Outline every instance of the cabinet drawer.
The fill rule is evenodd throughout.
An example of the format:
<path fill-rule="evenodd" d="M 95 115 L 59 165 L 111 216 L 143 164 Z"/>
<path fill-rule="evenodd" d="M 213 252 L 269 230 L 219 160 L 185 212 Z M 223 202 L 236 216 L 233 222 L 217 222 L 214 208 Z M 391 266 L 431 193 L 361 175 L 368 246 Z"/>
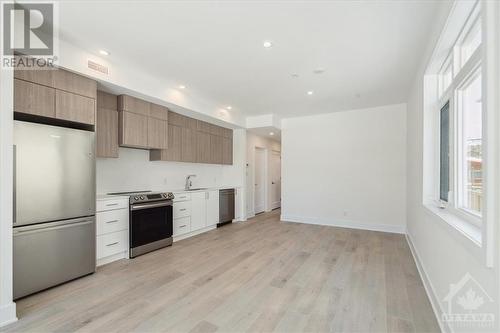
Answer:
<path fill-rule="evenodd" d="M 125 209 L 124 208 L 128 210 L 128 206 L 129 204 L 128 199 L 110 199 L 108 200 L 98 200 L 96 204 L 96 211 L 99 212 L 111 210 L 121 209 Z"/>
<path fill-rule="evenodd" d="M 120 231 L 104 235 L 97 236 L 97 259 L 103 258 L 128 250 L 128 231 L 124 231 Z"/>
<path fill-rule="evenodd" d="M 189 201 L 184 201 L 182 202 L 174 203 L 173 208 L 173 218 L 175 219 L 191 215 L 191 202 Z"/>
<path fill-rule="evenodd" d="M 191 194 L 189 193 L 175 193 L 174 196 L 173 202 L 177 202 L 191 200 Z"/>
<path fill-rule="evenodd" d="M 116 209 L 118 210 L 113 210 L 101 212 L 96 213 L 96 219 L 97 223 L 96 228 L 97 235 L 101 235 L 124 230 L 128 230 L 129 225 L 128 221 L 129 215 L 128 209 Z"/>
<path fill-rule="evenodd" d="M 191 223 L 189 215 L 188 217 L 178 218 L 179 219 L 174 219 L 174 228 L 173 232 L 174 236 L 175 236 L 187 233 L 191 231 Z"/>

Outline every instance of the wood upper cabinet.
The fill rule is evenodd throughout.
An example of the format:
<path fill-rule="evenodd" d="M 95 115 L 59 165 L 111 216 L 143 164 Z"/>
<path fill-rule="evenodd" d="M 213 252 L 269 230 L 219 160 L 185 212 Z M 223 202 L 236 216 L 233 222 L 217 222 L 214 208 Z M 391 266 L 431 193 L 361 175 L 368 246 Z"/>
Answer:
<path fill-rule="evenodd" d="M 197 133 L 195 129 L 184 127 L 186 128 L 182 128 L 181 151 L 181 162 L 197 162 Z"/>
<path fill-rule="evenodd" d="M 54 88 L 95 99 L 97 95 L 97 82 L 93 80 L 77 74 L 62 69 L 52 70 L 53 76 Z"/>
<path fill-rule="evenodd" d="M 210 134 L 205 132 L 197 131 L 197 155 L 196 162 L 199 163 L 212 163 L 211 154 L 211 149 Z"/>
<path fill-rule="evenodd" d="M 14 69 L 14 78 L 42 85 L 49 87 L 54 87 L 54 70 L 24 70 Z"/>
<path fill-rule="evenodd" d="M 148 117 L 148 126 L 147 130 L 148 136 L 148 142 L 147 144 L 148 148 L 157 149 L 168 149 L 168 121 L 150 117 Z"/>
<path fill-rule="evenodd" d="M 56 112 L 56 118 L 59 119 L 75 122 L 93 125 L 95 124 L 95 99 L 71 93 L 59 90 L 56 90 L 55 108 Z"/>
<path fill-rule="evenodd" d="M 150 116 L 150 103 L 146 101 L 127 95 L 119 95 L 118 98 L 118 111 L 126 111 L 146 116 Z"/>
<path fill-rule="evenodd" d="M 96 131 L 96 156 L 99 157 L 115 158 L 119 157 L 118 140 L 118 121 L 117 100 L 117 96 L 100 91 L 97 92 Z"/>
<path fill-rule="evenodd" d="M 169 137 L 168 133 L 169 129 L 168 122 L 168 108 L 158 105 L 127 95 L 120 95 L 118 98 L 118 111 L 125 114 L 120 117 L 120 133 L 120 145 L 123 146 L 148 149 L 167 149 L 168 145 Z M 150 158 L 153 158 L 151 154 Z"/>
<path fill-rule="evenodd" d="M 94 125 L 96 120 L 96 108 L 97 82 L 93 80 L 77 74 L 61 69 L 53 70 L 14 70 L 14 111 L 17 112 L 58 119 L 90 125 Z"/>
<path fill-rule="evenodd" d="M 222 164 L 231 165 L 233 164 L 233 140 L 232 138 L 222 137 Z"/>
<path fill-rule="evenodd" d="M 217 135 L 211 134 L 210 135 L 210 163 L 215 164 L 222 164 L 223 160 L 223 156 L 222 137 Z"/>
<path fill-rule="evenodd" d="M 179 126 L 173 125 L 169 123 L 168 126 L 168 148 L 160 150 L 150 150 L 150 160 L 153 161 L 163 160 L 164 161 L 181 161 L 181 142 L 182 128 Z"/>
<path fill-rule="evenodd" d="M 29 114 L 46 117 L 55 118 L 56 114 L 55 109 L 55 89 L 26 81 L 14 79 L 14 111 Z"/>
<path fill-rule="evenodd" d="M 119 145 L 127 147 L 148 149 L 148 121 L 149 117 L 143 115 L 130 112 L 126 111 L 120 111 L 119 114 Z"/>

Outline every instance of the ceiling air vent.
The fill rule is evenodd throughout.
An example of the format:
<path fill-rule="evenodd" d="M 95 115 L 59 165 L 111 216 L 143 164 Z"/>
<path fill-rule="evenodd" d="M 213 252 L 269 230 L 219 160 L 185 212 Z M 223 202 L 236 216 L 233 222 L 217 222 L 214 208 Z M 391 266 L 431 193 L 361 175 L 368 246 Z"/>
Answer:
<path fill-rule="evenodd" d="M 109 73 L 108 69 L 109 68 L 105 66 L 97 63 L 93 61 L 89 60 L 88 61 L 88 68 L 93 70 L 107 75 Z"/>

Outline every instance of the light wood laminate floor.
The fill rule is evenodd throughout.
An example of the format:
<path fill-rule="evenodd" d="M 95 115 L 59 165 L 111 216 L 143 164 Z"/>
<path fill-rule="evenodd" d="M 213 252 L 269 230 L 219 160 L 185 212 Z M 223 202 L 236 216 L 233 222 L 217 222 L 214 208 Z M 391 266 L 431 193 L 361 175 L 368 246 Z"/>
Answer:
<path fill-rule="evenodd" d="M 99 268 L 94 274 L 23 299 L 17 302 L 19 321 L 3 329 L 7 331 L 58 332 L 323 332 L 435 332 L 439 329 L 406 241 L 403 235 L 321 226 L 279 222 L 279 210 L 257 216 L 244 223 L 236 223 L 201 235 L 177 242 L 173 246 L 130 260 L 122 260 Z"/>

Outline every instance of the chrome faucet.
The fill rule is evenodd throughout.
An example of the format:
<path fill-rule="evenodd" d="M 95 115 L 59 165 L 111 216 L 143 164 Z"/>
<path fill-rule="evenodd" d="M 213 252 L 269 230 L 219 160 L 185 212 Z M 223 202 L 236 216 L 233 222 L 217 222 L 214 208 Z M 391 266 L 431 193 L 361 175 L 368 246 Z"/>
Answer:
<path fill-rule="evenodd" d="M 192 177 L 196 177 L 196 175 L 192 174 L 194 175 L 189 175 L 186 177 L 185 190 L 190 190 L 192 186 L 192 182 L 191 179 Z"/>

